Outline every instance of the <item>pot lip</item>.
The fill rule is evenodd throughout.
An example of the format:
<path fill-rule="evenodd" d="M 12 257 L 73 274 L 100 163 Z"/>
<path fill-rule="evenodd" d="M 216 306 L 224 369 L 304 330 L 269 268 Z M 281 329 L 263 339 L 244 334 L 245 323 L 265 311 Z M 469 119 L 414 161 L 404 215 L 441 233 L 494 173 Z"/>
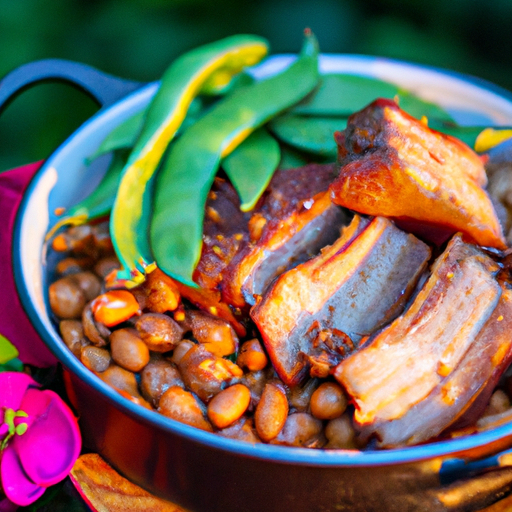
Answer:
<path fill-rule="evenodd" d="M 35 174 L 28 186 L 16 215 L 12 254 L 15 281 L 24 310 L 38 333 L 63 366 L 85 384 L 90 386 L 114 406 L 133 418 L 161 431 L 186 438 L 191 441 L 241 457 L 248 457 L 277 463 L 305 465 L 321 467 L 380 466 L 411 463 L 452 456 L 494 443 L 512 435 L 512 422 L 477 434 L 421 445 L 385 450 L 366 451 L 346 450 L 316 450 L 303 448 L 241 442 L 197 429 L 170 419 L 132 403 L 120 395 L 83 366 L 65 346 L 55 329 L 49 330 L 41 319 L 28 289 L 24 273 L 21 248 L 22 224 L 30 199 L 44 176 L 51 168 L 56 155 L 63 150 L 68 150 L 84 130 L 91 126 L 97 118 L 124 108 L 125 103 L 135 104 L 142 97 L 149 97 L 156 88 L 156 81 L 132 93 L 112 106 L 101 110 L 87 121 L 54 152 Z M 362 55 L 324 54 L 321 58 L 322 72 L 329 72 L 333 63 L 341 58 L 357 66 L 378 66 L 382 64 L 406 68 L 410 71 L 439 73 L 440 77 L 458 80 L 467 85 L 475 86 L 500 97 L 511 106 L 512 93 L 485 80 L 432 66 L 419 65 L 392 59 Z M 253 72 L 256 77 L 266 75 L 269 66 L 274 73 L 286 66 L 294 59 L 295 55 L 275 55 L 264 65 L 257 66 Z"/>

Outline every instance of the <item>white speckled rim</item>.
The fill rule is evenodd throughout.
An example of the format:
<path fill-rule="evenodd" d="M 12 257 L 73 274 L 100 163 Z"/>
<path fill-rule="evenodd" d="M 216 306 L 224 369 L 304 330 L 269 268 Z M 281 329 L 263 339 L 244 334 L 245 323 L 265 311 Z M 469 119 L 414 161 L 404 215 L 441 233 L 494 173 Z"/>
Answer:
<path fill-rule="evenodd" d="M 375 465 L 396 464 L 441 457 L 491 443 L 512 434 L 512 424 L 475 435 L 426 445 L 383 451 L 358 452 L 354 451 L 326 451 L 242 443 L 205 432 L 165 418 L 158 414 L 135 405 L 121 396 L 86 369 L 66 348 L 49 316 L 46 293 L 46 266 L 43 240 L 48 228 L 55 220 L 54 211 L 56 207 L 68 206 L 85 196 L 100 179 L 105 166 L 104 161 L 88 167 L 84 163 L 86 158 L 93 153 L 107 133 L 125 119 L 146 105 L 156 90 L 157 84 L 149 84 L 108 109 L 102 110 L 79 129 L 52 155 L 31 182 L 18 213 L 15 231 L 13 258 L 16 282 L 23 304 L 37 331 L 63 365 L 86 383 L 102 393 L 119 409 L 158 429 L 170 431 L 219 449 L 236 452 L 248 456 L 285 463 L 320 466 Z M 477 124 L 512 125 L 512 94 L 494 85 L 478 79 L 442 70 L 374 57 L 347 55 L 321 55 L 321 72 L 344 72 L 369 76 L 395 83 L 414 92 L 424 99 L 440 104 L 461 124 Z M 259 78 L 270 75 L 287 66 L 295 58 L 290 55 L 274 56 L 254 69 L 254 75 Z"/>

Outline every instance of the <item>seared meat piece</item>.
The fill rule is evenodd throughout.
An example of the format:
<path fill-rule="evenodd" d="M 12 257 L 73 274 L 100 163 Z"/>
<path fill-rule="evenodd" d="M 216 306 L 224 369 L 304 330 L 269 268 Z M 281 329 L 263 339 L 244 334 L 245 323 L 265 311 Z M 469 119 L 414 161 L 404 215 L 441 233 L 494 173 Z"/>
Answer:
<path fill-rule="evenodd" d="M 265 294 L 261 302 L 251 310 L 251 316 L 260 330 L 273 365 L 281 378 L 287 385 L 294 385 L 301 381 L 312 363 L 315 367 L 314 375 L 320 375 L 333 366 L 348 352 L 352 351 L 359 340 L 392 320 L 400 314 L 418 279 L 430 258 L 430 249 L 424 243 L 400 230 L 385 218 L 376 218 L 370 221 L 356 216 L 351 224 L 331 247 L 324 249 L 320 255 L 281 275 Z"/>
<path fill-rule="evenodd" d="M 375 431 L 380 440 L 380 446 L 391 447 L 406 444 L 416 444 L 437 436 L 461 416 L 467 416 L 467 419 L 461 418 L 457 423 L 459 427 L 465 424 L 472 423 L 479 417 L 488 401 L 501 375 L 511 361 L 512 347 L 511 321 L 512 317 L 512 290 L 503 289 L 503 293 L 497 307 L 461 360 L 457 368 L 441 381 L 426 398 L 412 407 L 400 418 L 381 424 Z"/>
<path fill-rule="evenodd" d="M 431 276 L 417 295 L 408 310 L 391 324 L 373 337 L 358 351 L 340 363 L 334 373 L 335 377 L 346 389 L 356 406 L 355 419 L 358 426 L 367 434 L 376 433 L 383 446 L 421 441 L 443 430 L 471 399 L 472 391 L 466 392 L 469 378 L 488 380 L 490 375 L 485 373 L 485 363 L 475 356 L 475 344 L 484 343 L 477 337 L 495 309 L 502 293 L 494 274 L 499 268 L 495 262 L 476 247 L 465 243 L 457 235 L 450 242 L 447 248 L 434 264 Z M 429 407 L 431 398 L 448 402 L 461 400 L 462 404 L 457 403 L 452 419 L 446 412 L 434 407 L 435 415 Z M 456 371 L 474 357 L 467 374 Z M 483 376 L 476 375 L 481 368 L 484 372 Z M 466 385 L 457 390 L 456 383 Z"/>
<path fill-rule="evenodd" d="M 204 289 L 215 291 L 221 279 L 221 273 L 241 247 L 249 241 L 248 222 L 251 214 L 241 212 L 239 199 L 237 193 L 230 183 L 217 176 L 209 194 L 205 210 L 205 217 L 203 227 L 203 241 L 202 254 L 194 273 L 194 281 Z"/>
<path fill-rule="evenodd" d="M 394 219 L 399 226 L 435 242 L 442 242 L 460 230 L 469 241 L 474 241 L 481 245 L 502 249 L 506 247 L 500 224 L 490 199 L 482 187 L 487 183 L 485 173 L 481 159 L 467 146 L 458 140 L 430 129 L 422 122 L 415 119 L 404 112 L 391 100 L 379 99 L 349 118 L 347 129 L 336 135 L 339 151 L 340 175 L 331 186 L 331 195 L 333 202 L 360 213 L 383 216 Z"/>
<path fill-rule="evenodd" d="M 341 227 L 345 220 L 345 216 L 340 208 L 332 204 L 326 191 L 335 176 L 335 164 L 324 165 L 312 164 L 307 166 L 277 172 L 271 182 L 261 204 L 248 223 L 252 242 L 239 252 L 223 274 L 222 293 L 223 300 L 236 307 L 243 307 L 247 304 L 253 305 L 256 301 L 255 297 L 262 294 L 276 276 L 316 255 L 318 251 L 338 238 Z"/>

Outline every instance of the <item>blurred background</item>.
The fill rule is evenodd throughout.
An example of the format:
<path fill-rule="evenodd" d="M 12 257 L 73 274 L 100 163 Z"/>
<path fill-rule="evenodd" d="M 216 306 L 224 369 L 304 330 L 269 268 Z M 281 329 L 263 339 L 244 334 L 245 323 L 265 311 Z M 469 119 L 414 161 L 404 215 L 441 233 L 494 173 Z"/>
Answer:
<path fill-rule="evenodd" d="M 301 46 L 303 29 L 308 26 L 316 33 L 322 52 L 371 54 L 439 66 L 481 77 L 512 91 L 512 0 L 363 0 L 86 0 L 0 0 L 0 76 L 23 63 L 44 58 L 62 58 L 83 62 L 115 75 L 140 81 L 156 81 L 176 56 L 195 46 L 236 33 L 252 33 L 264 36 L 271 42 L 272 53 L 297 52 Z M 64 139 L 97 110 L 96 104 L 88 97 L 68 86 L 44 84 L 29 90 L 17 98 L 5 109 L 0 118 L 0 171 L 47 157 Z"/>

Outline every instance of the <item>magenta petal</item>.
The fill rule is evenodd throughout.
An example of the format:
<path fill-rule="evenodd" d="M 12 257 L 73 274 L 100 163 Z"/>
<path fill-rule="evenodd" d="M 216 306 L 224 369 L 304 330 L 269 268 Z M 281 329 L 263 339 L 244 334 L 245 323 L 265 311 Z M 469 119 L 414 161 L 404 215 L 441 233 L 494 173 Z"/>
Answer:
<path fill-rule="evenodd" d="M 21 506 L 26 506 L 32 503 L 36 500 L 44 493 L 45 489 L 40 486 L 35 484 L 29 479 L 21 466 L 18 456 L 13 448 L 9 447 L 3 451 L 0 470 L 3 489 L 5 494 L 9 500 Z"/>
<path fill-rule="evenodd" d="M 29 386 L 39 387 L 38 383 L 25 373 L 15 372 L 0 372 L 0 390 L 3 390 L 0 394 L 0 409 L 1 413 L 0 421 L 3 421 L 3 408 L 10 408 L 14 410 L 18 410 L 22 401 L 23 397 Z"/>
<path fill-rule="evenodd" d="M 15 436 L 13 447 L 17 452 L 26 473 L 32 481 L 45 487 L 55 484 L 67 476 L 80 453 L 81 445 L 81 437 L 76 418 L 68 407 L 57 394 L 49 390 L 37 392 L 44 396 L 40 398 L 40 403 L 47 403 L 47 407 L 44 413 L 38 414 L 28 429 L 26 433 L 21 436 Z M 23 405 L 30 411 L 35 411 L 37 407 L 36 399 L 27 392 Z"/>

